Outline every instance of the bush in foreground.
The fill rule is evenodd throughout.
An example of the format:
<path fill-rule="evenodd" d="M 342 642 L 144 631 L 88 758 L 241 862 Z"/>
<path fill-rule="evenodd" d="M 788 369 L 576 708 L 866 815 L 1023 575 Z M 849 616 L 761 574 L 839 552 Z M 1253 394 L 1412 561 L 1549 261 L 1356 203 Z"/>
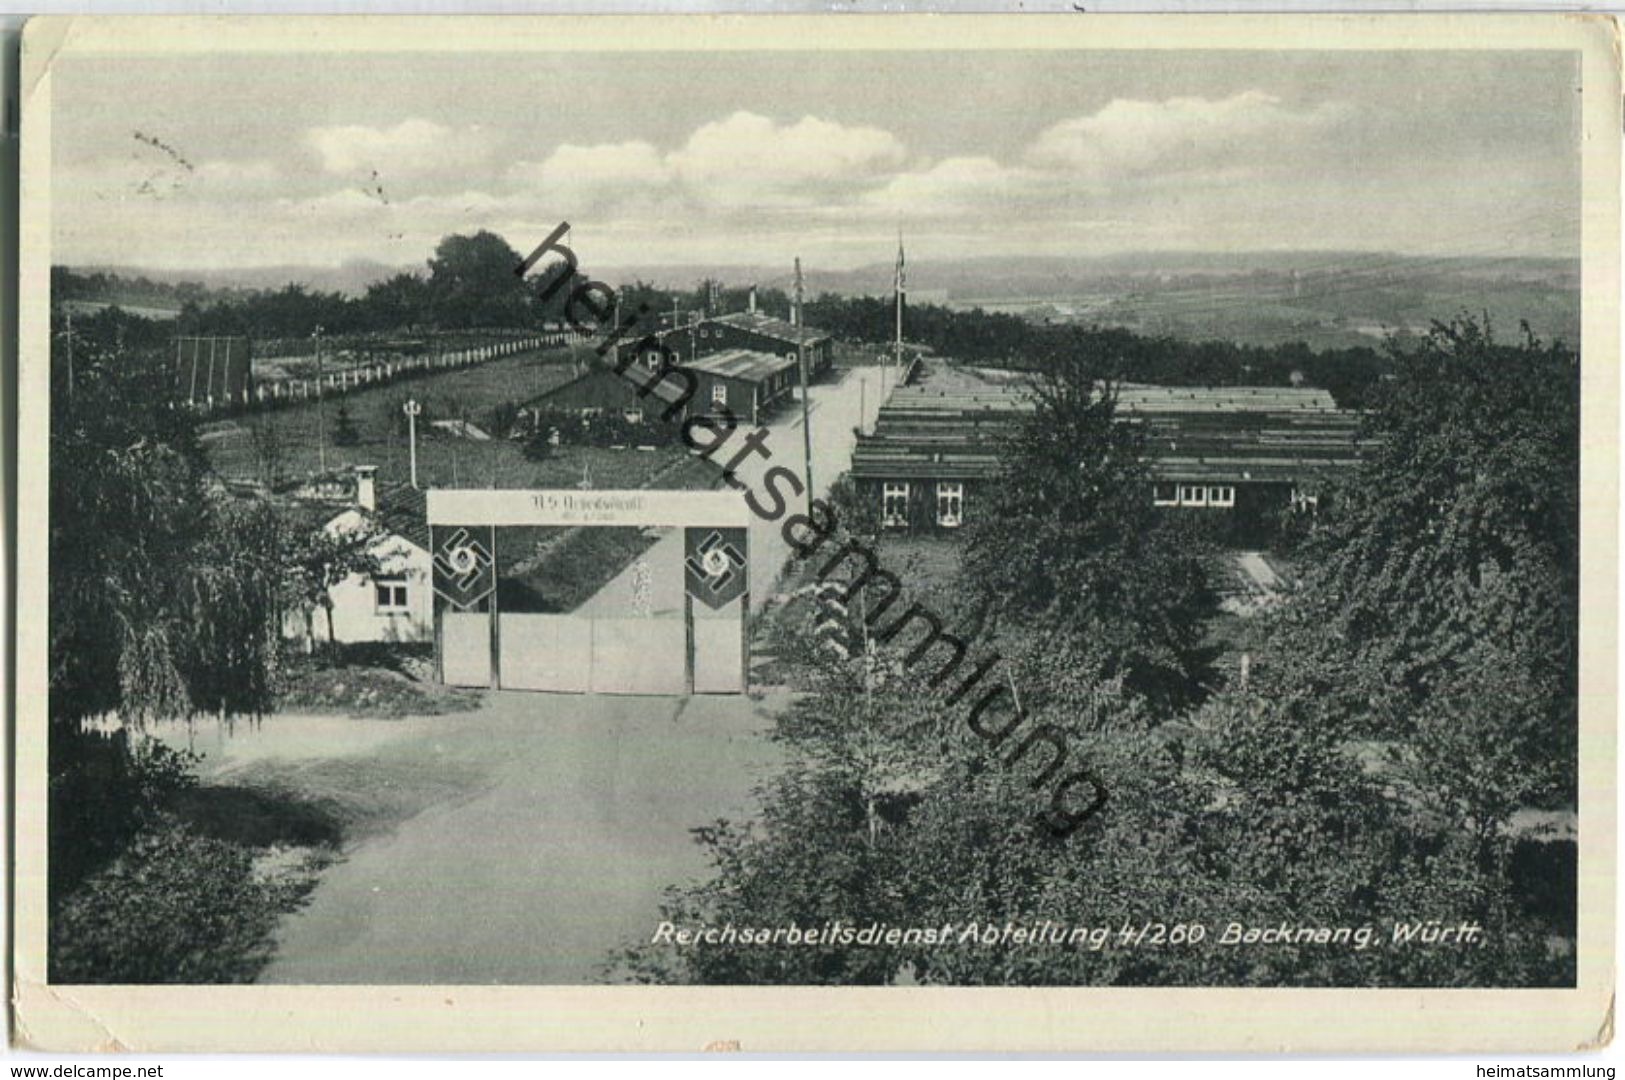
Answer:
<path fill-rule="evenodd" d="M 50 980 L 54 983 L 221 983 L 250 981 L 270 958 L 273 929 L 280 915 L 298 905 L 307 887 L 265 877 L 256 872 L 250 848 L 202 836 L 171 820 L 139 835 L 127 851 L 107 869 L 90 877 L 56 909 L 50 923 Z"/>

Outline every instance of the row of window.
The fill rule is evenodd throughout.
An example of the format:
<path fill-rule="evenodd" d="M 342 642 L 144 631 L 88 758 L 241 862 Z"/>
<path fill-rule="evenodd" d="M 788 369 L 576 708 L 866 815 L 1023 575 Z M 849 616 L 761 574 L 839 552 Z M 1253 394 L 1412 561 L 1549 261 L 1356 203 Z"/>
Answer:
<path fill-rule="evenodd" d="M 906 527 L 909 521 L 910 484 L 901 482 L 888 482 L 883 485 L 882 498 L 882 525 L 889 528 Z M 942 481 L 935 484 L 936 498 L 936 522 L 940 527 L 957 527 L 962 525 L 964 488 L 962 483 Z"/>
<path fill-rule="evenodd" d="M 1203 507 L 1229 508 L 1235 505 L 1235 490 L 1233 486 L 1221 485 L 1200 485 L 1156 483 L 1153 492 L 1153 503 L 1158 506 Z"/>
<path fill-rule="evenodd" d="M 404 576 L 396 577 L 378 577 L 373 579 L 375 591 L 375 613 L 380 614 L 396 614 L 409 612 L 408 589 Z"/>

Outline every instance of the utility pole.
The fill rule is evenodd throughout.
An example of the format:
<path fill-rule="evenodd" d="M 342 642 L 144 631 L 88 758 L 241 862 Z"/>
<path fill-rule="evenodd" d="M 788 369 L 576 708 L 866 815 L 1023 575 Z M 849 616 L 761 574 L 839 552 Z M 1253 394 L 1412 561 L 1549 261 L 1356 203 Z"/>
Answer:
<path fill-rule="evenodd" d="M 409 438 L 410 473 L 411 487 L 418 489 L 418 483 L 415 427 L 417 417 L 421 414 L 422 408 L 415 398 L 411 398 L 402 408 L 408 418 Z"/>
<path fill-rule="evenodd" d="M 319 324 L 313 332 L 316 353 L 319 472 L 325 476 L 326 470 L 325 410 L 324 401 L 325 397 L 324 376 L 321 341 L 323 329 Z"/>
<path fill-rule="evenodd" d="M 672 300 L 672 321 L 670 331 L 669 340 L 673 342 L 677 341 L 680 327 L 680 298 L 674 292 Z M 661 340 L 662 356 L 666 356 L 665 349 L 669 347 L 665 340 Z"/>
<path fill-rule="evenodd" d="M 804 336 L 801 332 L 801 310 L 803 294 L 803 280 L 800 260 L 798 256 L 795 260 L 795 281 L 794 285 L 795 305 L 794 310 L 803 417 L 804 457 L 809 519 L 813 518 L 813 507 L 815 492 L 811 459 L 811 434 L 807 363 Z"/>

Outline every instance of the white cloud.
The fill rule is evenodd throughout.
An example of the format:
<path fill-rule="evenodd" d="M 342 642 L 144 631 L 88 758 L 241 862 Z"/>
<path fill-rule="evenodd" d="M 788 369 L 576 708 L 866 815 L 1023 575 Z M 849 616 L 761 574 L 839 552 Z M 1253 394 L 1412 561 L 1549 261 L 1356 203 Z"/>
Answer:
<path fill-rule="evenodd" d="M 740 111 L 695 129 L 680 146 L 665 152 L 645 140 L 589 145 L 561 144 L 542 162 L 521 162 L 509 170 L 509 181 L 545 202 L 588 210 L 633 204 L 644 210 L 654 207 L 701 206 L 733 211 L 818 206 L 832 201 L 844 203 L 881 180 L 907 160 L 906 148 L 893 134 L 875 127 L 845 125 L 811 116 L 784 125 L 754 112 Z"/>
<path fill-rule="evenodd" d="M 494 141 L 479 125 L 458 129 L 420 118 L 410 118 L 392 127 L 378 128 L 361 125 L 341 125 L 311 128 L 306 137 L 321 159 L 323 169 L 333 174 L 370 176 L 375 170 L 386 183 L 392 178 L 417 177 L 438 173 L 462 172 L 489 159 Z"/>
<path fill-rule="evenodd" d="M 1014 204 L 1042 197 L 1054 187 L 1053 179 L 1035 170 L 1006 166 L 987 156 L 949 157 L 913 171 L 898 173 L 885 185 L 867 193 L 863 200 L 864 208 L 902 218 L 917 218 L 964 213 L 999 213 L 1012 209 Z"/>
<path fill-rule="evenodd" d="M 304 218 L 312 218 L 330 221 L 343 221 L 380 215 L 387 207 L 379 200 L 369 196 L 358 188 L 348 188 L 303 199 L 277 199 L 277 207 L 286 213 Z"/>
<path fill-rule="evenodd" d="M 761 200 L 771 204 L 798 200 L 810 194 L 827 194 L 830 185 L 873 178 L 903 164 L 907 156 L 904 146 L 892 133 L 870 126 L 847 126 L 808 115 L 794 124 L 781 125 L 766 117 L 741 110 L 722 120 L 701 126 L 667 160 L 676 176 L 695 194 L 709 201 L 735 205 Z"/>
<path fill-rule="evenodd" d="M 1270 94 L 1251 89 L 1226 98 L 1175 97 L 1159 101 L 1115 99 L 1092 115 L 1063 121 L 1045 130 L 1027 150 L 1026 159 L 1033 165 L 1102 179 L 1129 178 L 1151 171 L 1193 168 L 1218 160 L 1255 160 L 1285 144 L 1322 132 L 1340 117 L 1340 111 L 1330 107 L 1295 111 Z"/>
<path fill-rule="evenodd" d="M 563 212 L 578 213 L 615 205 L 642 194 L 663 191 L 672 183 L 673 173 L 658 149 L 648 142 L 630 141 L 621 143 L 590 145 L 562 144 L 543 162 L 517 162 L 507 174 L 522 199 L 558 207 Z"/>

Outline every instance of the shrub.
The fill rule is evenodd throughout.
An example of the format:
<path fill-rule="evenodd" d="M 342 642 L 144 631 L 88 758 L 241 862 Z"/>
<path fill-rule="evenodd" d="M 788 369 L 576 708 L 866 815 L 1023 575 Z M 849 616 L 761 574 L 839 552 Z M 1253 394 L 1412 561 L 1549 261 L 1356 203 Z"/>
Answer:
<path fill-rule="evenodd" d="M 168 819 L 138 835 L 128 850 L 107 869 L 90 877 L 55 910 L 50 921 L 49 980 L 68 983 L 221 983 L 250 981 L 270 958 L 273 928 L 280 915 L 298 904 L 304 889 L 263 880 L 255 871 L 249 848 L 202 836 Z"/>
<path fill-rule="evenodd" d="M 195 785 L 195 755 L 143 738 L 132 748 L 129 734 L 122 729 L 108 734 L 77 731 L 64 726 L 53 732 L 50 742 L 49 829 L 49 886 L 52 901 L 72 890 L 81 880 L 113 858 L 144 827 L 154 823 L 175 794 Z"/>
<path fill-rule="evenodd" d="M 335 427 L 332 438 L 335 445 L 340 446 L 355 446 L 360 444 L 361 440 L 360 431 L 349 411 L 346 404 L 341 402 L 338 409 Z"/>

